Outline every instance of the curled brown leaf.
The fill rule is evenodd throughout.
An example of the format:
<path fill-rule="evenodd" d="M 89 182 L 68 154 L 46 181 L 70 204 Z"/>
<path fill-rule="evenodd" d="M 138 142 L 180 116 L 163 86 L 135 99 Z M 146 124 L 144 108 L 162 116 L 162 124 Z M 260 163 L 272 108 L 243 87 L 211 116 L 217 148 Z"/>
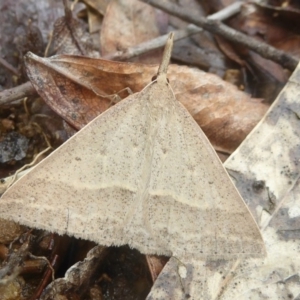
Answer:
<path fill-rule="evenodd" d="M 128 87 L 133 93 L 142 90 L 156 73 L 157 65 L 148 65 L 133 63 L 124 63 L 84 57 L 63 55 L 46 58 L 41 58 L 29 53 L 26 57 L 26 66 L 29 77 L 33 85 L 49 106 L 75 128 L 80 129 L 97 116 L 111 106 L 114 101 L 114 95 Z M 230 153 L 238 146 L 266 112 L 268 106 L 257 99 L 253 99 L 247 94 L 239 90 L 235 86 L 223 81 L 217 76 L 203 72 L 197 69 L 184 66 L 170 65 L 168 75 L 172 87 L 177 98 L 188 110 L 207 135 L 216 149 Z"/>

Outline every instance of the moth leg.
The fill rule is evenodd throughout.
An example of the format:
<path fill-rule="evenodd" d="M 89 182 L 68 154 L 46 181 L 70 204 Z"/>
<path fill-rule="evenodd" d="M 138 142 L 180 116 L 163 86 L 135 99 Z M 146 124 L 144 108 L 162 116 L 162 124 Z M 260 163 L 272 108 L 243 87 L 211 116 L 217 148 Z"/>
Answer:
<path fill-rule="evenodd" d="M 125 88 L 113 94 L 108 95 L 104 93 L 104 92 L 100 90 L 96 90 L 96 88 L 91 86 L 90 85 L 91 90 L 97 95 L 103 98 L 110 99 L 110 106 L 111 106 L 119 102 L 128 96 L 133 94 L 133 91 L 128 87 Z"/>

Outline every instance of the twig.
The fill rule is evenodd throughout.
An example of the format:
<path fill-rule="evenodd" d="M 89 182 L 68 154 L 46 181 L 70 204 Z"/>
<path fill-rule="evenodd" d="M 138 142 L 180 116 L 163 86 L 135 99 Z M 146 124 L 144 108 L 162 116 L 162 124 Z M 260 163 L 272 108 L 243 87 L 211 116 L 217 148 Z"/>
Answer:
<path fill-rule="evenodd" d="M 0 94 L 0 105 L 7 104 L 9 103 L 23 98 L 26 97 L 37 94 L 35 90 L 30 82 L 27 82 L 23 84 L 13 88 L 1 91 Z"/>
<path fill-rule="evenodd" d="M 167 38 L 169 34 L 165 34 L 167 35 L 160 36 L 151 40 L 129 48 L 123 51 L 118 51 L 114 53 L 106 55 L 103 58 L 111 60 L 117 60 L 124 61 L 134 57 L 138 56 L 147 52 L 164 46 L 166 42 Z M 174 31 L 174 41 L 176 41 L 191 35 L 201 32 L 203 29 L 198 27 L 191 24 L 184 29 Z"/>
<path fill-rule="evenodd" d="M 263 57 L 274 61 L 291 70 L 295 69 L 298 63 L 298 59 L 288 54 L 254 38 L 248 36 L 225 25 L 219 21 L 209 18 L 205 18 L 198 15 L 191 11 L 184 11 L 184 9 L 172 3 L 167 1 L 155 0 L 139 0 L 151 5 L 164 11 L 183 20 L 201 27 L 206 30 L 223 37 L 229 40 L 245 46 L 261 55 Z"/>
<path fill-rule="evenodd" d="M 43 258 L 47 261 L 48 265 L 48 269 L 45 272 L 39 284 L 34 293 L 31 297 L 32 300 L 39 299 L 44 290 L 51 280 L 51 278 L 53 282 L 55 279 L 54 275 L 55 273 L 54 267 L 56 267 L 59 257 L 58 255 L 55 255 L 51 262 L 51 263 L 45 258 Z M 37 257 L 38 260 L 41 257 Z"/>
<path fill-rule="evenodd" d="M 237 1 L 225 7 L 221 10 L 213 14 L 208 16 L 207 19 L 214 20 L 222 21 L 227 19 L 231 17 L 237 13 L 240 12 L 241 7 L 243 3 L 244 2 L 238 1 Z"/>
<path fill-rule="evenodd" d="M 103 58 L 107 59 L 124 61 L 147 52 L 164 46 L 169 34 L 167 34 L 151 40 L 129 48 L 123 51 L 119 51 L 108 55 L 103 57 Z M 224 9 L 216 13 L 209 16 L 209 19 L 214 20 L 218 20 L 220 21 L 226 19 L 239 12 L 240 8 L 242 4 L 241 2 L 237 2 L 228 6 Z M 174 31 L 174 41 L 176 41 L 197 33 L 201 32 L 203 29 L 193 24 L 190 24 L 184 29 Z"/>
<path fill-rule="evenodd" d="M 124 61 L 134 57 L 138 56 L 147 52 L 164 46 L 168 36 L 167 34 L 151 40 L 129 48 L 123 51 L 118 51 L 114 53 L 106 55 L 106 56 L 102 58 L 106 59 Z M 29 82 L 28 82 L 20 86 L 7 90 L 0 92 L 0 104 L 6 104 L 24 97 L 36 94 L 35 90 Z M 239 11 L 241 3 L 235 3 L 215 14 L 210 15 L 209 18 L 213 20 L 223 20 L 231 16 Z M 197 26 L 190 24 L 184 29 L 174 31 L 174 41 L 176 41 L 194 34 L 200 33 L 203 29 Z"/>
<path fill-rule="evenodd" d="M 168 35 L 164 35 L 144 43 L 139 44 L 124 51 L 118 51 L 114 53 L 108 55 L 102 58 L 113 60 L 118 60 L 123 61 L 136 56 L 140 55 L 149 51 L 155 49 L 162 47 L 165 43 Z M 37 94 L 36 90 L 35 90 L 30 82 L 27 82 L 19 86 L 6 90 L 0 91 L 0 105 L 7 104 L 14 101 L 33 95 Z M 186 29 L 180 30 L 175 31 L 175 40 L 178 40 L 193 34 L 200 33 L 203 29 L 193 25 L 189 25 Z"/>
<path fill-rule="evenodd" d="M 12 73 L 17 76 L 19 75 L 19 74 L 18 70 L 6 61 L 1 57 L 0 58 L 0 64 Z"/>
<path fill-rule="evenodd" d="M 74 27 L 73 14 L 68 0 L 63 0 L 63 2 L 65 10 L 65 24 L 75 45 L 77 49 L 80 53 L 81 55 L 85 55 L 86 51 L 82 48 L 81 43 L 73 27 Z"/>

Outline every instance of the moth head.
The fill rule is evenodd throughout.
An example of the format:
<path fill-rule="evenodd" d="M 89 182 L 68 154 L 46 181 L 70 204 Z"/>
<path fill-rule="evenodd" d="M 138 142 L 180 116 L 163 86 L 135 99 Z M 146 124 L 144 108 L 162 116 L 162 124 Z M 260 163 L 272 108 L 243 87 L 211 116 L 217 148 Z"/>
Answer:
<path fill-rule="evenodd" d="M 157 81 L 158 77 L 158 75 L 154 75 L 151 79 L 152 82 Z M 165 78 L 167 83 L 169 83 L 169 80 L 166 76 Z M 159 76 L 163 76 L 161 75 L 163 74 L 159 75 Z"/>

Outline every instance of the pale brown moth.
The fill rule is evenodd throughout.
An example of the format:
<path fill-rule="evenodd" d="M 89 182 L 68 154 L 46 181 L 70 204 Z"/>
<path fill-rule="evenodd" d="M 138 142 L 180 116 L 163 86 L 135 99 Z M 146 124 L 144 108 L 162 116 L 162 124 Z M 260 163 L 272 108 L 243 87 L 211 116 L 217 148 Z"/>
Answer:
<path fill-rule="evenodd" d="M 4 193 L 0 202 L 0 217 L 18 222 L 29 226 L 93 241 L 103 245 L 121 245 L 126 244 L 146 254 L 161 254 L 183 258 L 211 258 L 254 257 L 264 255 L 264 244 L 257 224 L 229 177 L 205 135 L 187 111 L 176 99 L 167 79 L 167 70 L 173 45 L 173 34 L 170 34 L 156 79 L 140 92 L 130 96 L 96 118 L 40 163 Z"/>

